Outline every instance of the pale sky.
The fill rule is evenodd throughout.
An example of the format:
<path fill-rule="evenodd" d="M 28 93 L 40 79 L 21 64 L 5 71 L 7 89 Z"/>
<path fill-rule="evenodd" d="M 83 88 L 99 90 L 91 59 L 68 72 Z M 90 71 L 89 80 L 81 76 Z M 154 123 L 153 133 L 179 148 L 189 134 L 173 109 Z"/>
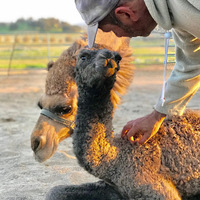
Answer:
<path fill-rule="evenodd" d="M 84 23 L 77 10 L 76 9 L 75 5 L 74 0 L 22 0 L 3 0 L 1 1 L 0 22 L 15 22 L 18 18 L 23 18 L 28 19 L 26 18 L 32 17 L 33 19 L 46 18 L 53 17 L 71 24 L 77 24 Z"/>

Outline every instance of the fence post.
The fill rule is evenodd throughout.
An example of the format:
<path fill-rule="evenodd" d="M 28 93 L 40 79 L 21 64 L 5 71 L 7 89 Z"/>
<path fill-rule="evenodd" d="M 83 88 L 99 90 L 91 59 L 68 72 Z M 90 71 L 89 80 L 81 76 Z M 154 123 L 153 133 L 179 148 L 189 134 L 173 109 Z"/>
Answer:
<path fill-rule="evenodd" d="M 14 41 L 12 46 L 12 50 L 10 56 L 8 69 L 7 74 L 8 77 L 10 72 L 10 71 L 13 57 L 15 49 L 15 48 L 17 41 L 17 33 L 14 37 Z"/>
<path fill-rule="evenodd" d="M 48 32 L 47 35 L 47 50 L 48 56 L 47 54 L 48 58 L 48 62 L 49 61 L 51 60 L 50 53 L 50 36 Z"/>

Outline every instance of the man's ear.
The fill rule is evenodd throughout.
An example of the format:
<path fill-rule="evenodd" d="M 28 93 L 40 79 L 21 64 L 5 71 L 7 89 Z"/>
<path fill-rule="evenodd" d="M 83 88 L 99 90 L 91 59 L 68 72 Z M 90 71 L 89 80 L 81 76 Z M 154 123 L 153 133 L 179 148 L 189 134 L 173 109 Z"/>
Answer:
<path fill-rule="evenodd" d="M 132 23 L 137 21 L 138 19 L 138 17 L 136 13 L 128 7 L 126 6 L 119 6 L 121 7 L 117 7 L 115 10 L 115 14 L 118 19 L 124 24 L 128 25 Z"/>

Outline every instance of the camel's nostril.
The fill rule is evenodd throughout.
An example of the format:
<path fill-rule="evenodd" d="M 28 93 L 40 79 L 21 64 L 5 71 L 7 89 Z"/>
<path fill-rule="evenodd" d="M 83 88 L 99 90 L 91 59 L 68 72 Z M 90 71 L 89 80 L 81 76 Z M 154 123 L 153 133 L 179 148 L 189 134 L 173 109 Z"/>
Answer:
<path fill-rule="evenodd" d="M 103 66 L 107 67 L 107 71 L 105 76 L 108 77 L 112 76 L 117 70 L 118 72 L 118 66 L 116 62 L 114 62 L 116 61 L 112 59 L 108 59 L 105 61 L 105 65 Z"/>
<path fill-rule="evenodd" d="M 38 149 L 40 145 L 41 139 L 42 138 L 39 137 L 35 138 L 32 142 L 31 147 L 34 152 Z"/>

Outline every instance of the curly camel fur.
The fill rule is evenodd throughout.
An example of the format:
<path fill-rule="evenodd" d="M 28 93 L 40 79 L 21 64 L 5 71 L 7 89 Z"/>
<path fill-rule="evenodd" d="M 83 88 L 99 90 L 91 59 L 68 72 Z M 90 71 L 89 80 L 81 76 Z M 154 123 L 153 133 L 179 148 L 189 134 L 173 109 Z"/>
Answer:
<path fill-rule="evenodd" d="M 60 57 L 54 62 L 50 62 L 48 65 L 48 71 L 46 81 L 45 89 L 45 93 L 39 101 L 38 105 L 43 109 L 47 109 L 66 120 L 73 122 L 75 118 L 77 107 L 77 87 L 75 82 L 75 78 L 74 69 L 76 61 L 76 57 L 78 53 L 83 47 L 87 46 L 87 40 L 84 36 L 84 38 L 79 39 L 70 47 L 62 53 Z M 125 38 L 117 38 L 112 32 L 108 33 L 105 33 L 99 30 L 98 32 L 96 41 L 97 45 L 97 49 L 107 48 L 112 51 L 116 51 L 120 53 L 123 58 L 121 62 L 121 70 L 117 75 L 117 79 L 113 88 L 111 92 L 111 99 L 115 109 L 120 102 L 121 96 L 124 95 L 128 87 L 131 83 L 133 78 L 134 68 L 133 64 L 131 64 L 132 59 L 132 49 L 129 45 L 129 39 Z M 35 157 L 37 161 L 42 162 L 49 158 L 55 153 L 59 143 L 71 135 L 72 131 L 70 127 L 62 125 L 43 115 L 40 115 L 31 136 L 31 146 L 34 152 Z"/>
<path fill-rule="evenodd" d="M 107 50 L 94 50 L 84 49 L 79 54 L 76 67 L 76 81 L 78 88 L 78 106 L 73 137 L 74 152 L 81 166 L 88 172 L 102 180 L 96 183 L 91 183 L 78 186 L 58 186 L 53 188 L 48 194 L 46 199 L 51 200 L 59 199 L 60 200 L 87 200 L 97 199 L 114 200 L 121 199 L 144 200 L 164 200 L 199 199 L 200 187 L 200 153 L 199 149 L 200 145 L 200 113 L 196 112 L 188 111 L 181 117 L 175 116 L 169 121 L 164 122 L 156 135 L 144 145 L 131 144 L 124 140 L 113 135 L 112 124 L 112 119 L 113 105 L 111 101 L 111 90 L 114 84 L 119 66 L 120 55 L 115 52 L 111 52 Z"/>

